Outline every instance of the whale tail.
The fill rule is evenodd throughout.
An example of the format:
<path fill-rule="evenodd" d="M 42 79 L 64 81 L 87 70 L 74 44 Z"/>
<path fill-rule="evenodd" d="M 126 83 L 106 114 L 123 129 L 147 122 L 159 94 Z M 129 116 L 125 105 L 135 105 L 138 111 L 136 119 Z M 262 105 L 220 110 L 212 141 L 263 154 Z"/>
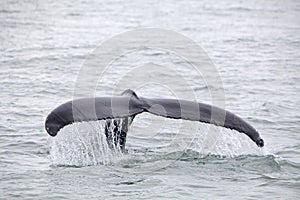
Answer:
<path fill-rule="evenodd" d="M 75 122 L 87 121 L 106 120 L 105 129 L 105 133 L 109 146 L 118 145 L 124 151 L 128 129 L 128 128 L 137 114 L 144 112 L 148 112 L 157 115 L 169 118 L 178 119 L 182 119 L 212 124 L 235 130 L 245 134 L 260 147 L 264 147 L 264 142 L 260 137 L 258 132 L 248 123 L 236 115 L 228 111 L 211 105 L 184 100 L 170 99 L 154 99 L 138 97 L 134 91 L 128 89 L 123 92 L 121 97 L 100 97 L 79 99 L 67 102 L 59 106 L 55 109 L 46 117 L 45 128 L 49 135 L 56 136 L 60 129 L 67 125 L 71 124 Z"/>

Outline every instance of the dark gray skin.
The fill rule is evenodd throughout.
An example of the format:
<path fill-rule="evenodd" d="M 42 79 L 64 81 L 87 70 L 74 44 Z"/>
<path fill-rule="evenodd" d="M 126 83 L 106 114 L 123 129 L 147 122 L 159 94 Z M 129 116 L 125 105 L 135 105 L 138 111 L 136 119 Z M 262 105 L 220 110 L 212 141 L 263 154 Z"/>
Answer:
<path fill-rule="evenodd" d="M 127 135 L 128 129 L 132 122 L 135 116 L 134 114 L 133 116 L 121 118 L 112 119 L 108 119 L 106 120 L 105 129 L 105 133 L 108 145 L 113 149 L 115 147 L 120 148 L 123 153 L 125 150 L 126 137 Z M 131 97 L 133 94 L 131 90 L 125 90 L 122 94 L 122 96 L 126 96 Z"/>
<path fill-rule="evenodd" d="M 232 129 L 245 134 L 260 147 L 264 147 L 264 142 L 257 131 L 248 123 L 236 115 L 230 112 L 217 107 L 206 104 L 183 100 L 171 99 L 151 99 L 139 97 L 131 90 L 125 90 L 122 95 L 124 96 L 114 97 L 100 97 L 79 99 L 67 102 L 59 106 L 48 115 L 45 124 L 45 128 L 49 135 L 56 136 L 60 129 L 67 125 L 77 122 L 87 121 L 106 120 L 105 133 L 108 142 L 111 146 L 112 143 L 119 144 L 123 151 L 125 147 L 126 137 L 128 131 L 128 127 L 136 115 L 143 112 L 148 112 L 160 116 L 176 119 L 181 119 L 206 123 L 214 124 L 214 125 Z M 121 126 L 121 129 L 115 129 L 113 130 L 109 128 L 112 124 L 113 121 L 115 127 Z M 118 120 L 122 119 L 122 125 Z"/>

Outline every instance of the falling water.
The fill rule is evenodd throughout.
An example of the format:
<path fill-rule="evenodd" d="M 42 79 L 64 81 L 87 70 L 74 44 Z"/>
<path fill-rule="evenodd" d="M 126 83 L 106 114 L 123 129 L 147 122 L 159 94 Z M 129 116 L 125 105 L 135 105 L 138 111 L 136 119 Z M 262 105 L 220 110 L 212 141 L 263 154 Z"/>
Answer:
<path fill-rule="evenodd" d="M 50 161 L 53 166 L 75 166 L 104 165 L 121 164 L 123 158 L 128 163 L 132 160 L 148 161 L 159 160 L 168 155 L 176 155 L 173 159 L 178 159 L 177 155 L 185 152 L 190 150 L 197 153 L 200 158 L 210 155 L 225 157 L 235 157 L 243 155 L 256 155 L 260 156 L 267 155 L 266 150 L 259 148 L 245 135 L 235 131 L 206 124 L 199 126 L 195 135 L 190 134 L 188 130 L 180 132 L 173 131 L 169 126 L 169 133 L 157 133 L 155 137 L 160 138 L 157 140 L 165 141 L 165 144 L 158 145 L 154 144 L 146 149 L 138 146 L 139 138 L 134 141 L 135 146 L 130 145 L 130 135 L 134 135 L 129 129 L 128 138 L 129 148 L 134 148 L 129 150 L 124 154 L 121 150 L 118 144 L 111 147 L 107 142 L 105 134 L 105 120 L 98 121 L 75 123 L 64 128 L 60 132 L 55 138 L 50 138 Z M 183 146 L 184 149 L 179 146 L 183 140 L 187 141 L 191 141 L 188 146 Z M 115 126 L 114 123 L 111 123 L 109 128 L 114 130 Z M 176 122 L 176 120 L 168 119 L 171 124 Z M 174 140 L 180 134 L 180 139 Z"/>
<path fill-rule="evenodd" d="M 102 121 L 97 121 L 76 123 L 68 126 L 62 129 L 58 135 L 54 138 L 50 138 L 50 158 L 52 165 L 59 166 L 61 165 L 66 166 L 83 166 L 103 164 L 106 165 L 110 164 L 112 161 L 122 156 L 121 149 L 113 144 L 113 149 L 108 145 L 104 131 L 105 121 L 101 120 Z"/>

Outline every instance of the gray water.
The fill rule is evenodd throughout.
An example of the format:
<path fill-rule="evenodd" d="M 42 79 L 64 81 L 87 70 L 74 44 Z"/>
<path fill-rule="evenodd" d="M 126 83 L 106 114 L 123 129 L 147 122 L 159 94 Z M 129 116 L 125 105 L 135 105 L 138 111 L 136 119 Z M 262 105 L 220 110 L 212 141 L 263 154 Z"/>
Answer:
<path fill-rule="evenodd" d="M 285 0 L 263 1 L 190 1 L 186 2 L 164 1 L 76 1 L 13 1 L 5 0 L 0 2 L 0 89 L 1 93 L 0 116 L 0 199 L 7 199 L 202 199 L 275 199 L 297 199 L 300 193 L 300 138 L 299 134 L 300 122 L 299 106 L 300 78 L 300 5 L 299 1 Z M 265 147 L 260 149 L 247 137 L 234 131 L 215 127 L 212 135 L 206 134 L 210 126 L 201 123 L 183 122 L 179 120 L 167 120 L 147 114 L 142 114 L 135 119 L 128 134 L 126 154 L 110 150 L 103 137 L 103 121 L 65 127 L 56 138 L 49 138 L 44 128 L 44 121 L 48 113 L 57 106 L 73 98 L 75 84 L 81 68 L 94 50 L 104 41 L 120 33 L 145 27 L 153 27 L 172 30 L 190 38 L 203 48 L 216 67 L 221 78 L 225 97 L 225 108 L 241 116 L 258 130 L 265 141 Z M 117 77 L 124 76 L 122 69 L 150 62 L 160 61 L 159 65 L 167 65 L 180 68 L 185 65 L 175 59 L 166 59 L 170 55 L 160 51 L 144 51 L 123 57 L 113 64 L 116 70 L 111 70 L 105 80 L 98 84 L 95 92 L 96 96 L 110 95 L 116 86 L 113 81 Z M 152 75 L 140 76 L 128 74 L 132 81 L 146 81 L 151 78 L 160 78 L 170 83 L 167 87 L 151 84 L 136 88 L 138 95 L 150 97 L 162 97 L 175 96 L 166 88 L 171 85 L 178 92 L 189 99 L 189 94 L 177 78 L 165 73 L 149 69 Z M 208 89 L 196 74 L 183 70 L 182 75 L 186 77 L 200 102 L 211 103 Z M 183 135 L 177 141 L 189 141 L 183 149 L 168 148 L 168 144 L 172 144 L 176 135 Z M 179 123 L 185 123 L 183 131 Z M 128 80 L 123 89 L 131 84 Z M 80 132 L 73 127 L 79 126 Z M 148 167 L 156 163 L 155 168 Z"/>

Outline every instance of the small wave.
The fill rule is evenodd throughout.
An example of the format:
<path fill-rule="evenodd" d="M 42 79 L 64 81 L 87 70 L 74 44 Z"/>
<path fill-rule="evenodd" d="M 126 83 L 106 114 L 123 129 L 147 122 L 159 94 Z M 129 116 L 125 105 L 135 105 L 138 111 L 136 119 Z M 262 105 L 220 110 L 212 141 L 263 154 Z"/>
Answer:
<path fill-rule="evenodd" d="M 228 10 L 233 11 L 247 11 L 248 12 L 254 10 L 248 7 L 243 7 L 235 6 L 237 7 L 232 7 L 228 8 Z"/>
<path fill-rule="evenodd" d="M 22 11 L 16 10 L 10 10 L 2 9 L 1 8 L 0 13 L 5 13 L 10 14 L 19 13 Z"/>

